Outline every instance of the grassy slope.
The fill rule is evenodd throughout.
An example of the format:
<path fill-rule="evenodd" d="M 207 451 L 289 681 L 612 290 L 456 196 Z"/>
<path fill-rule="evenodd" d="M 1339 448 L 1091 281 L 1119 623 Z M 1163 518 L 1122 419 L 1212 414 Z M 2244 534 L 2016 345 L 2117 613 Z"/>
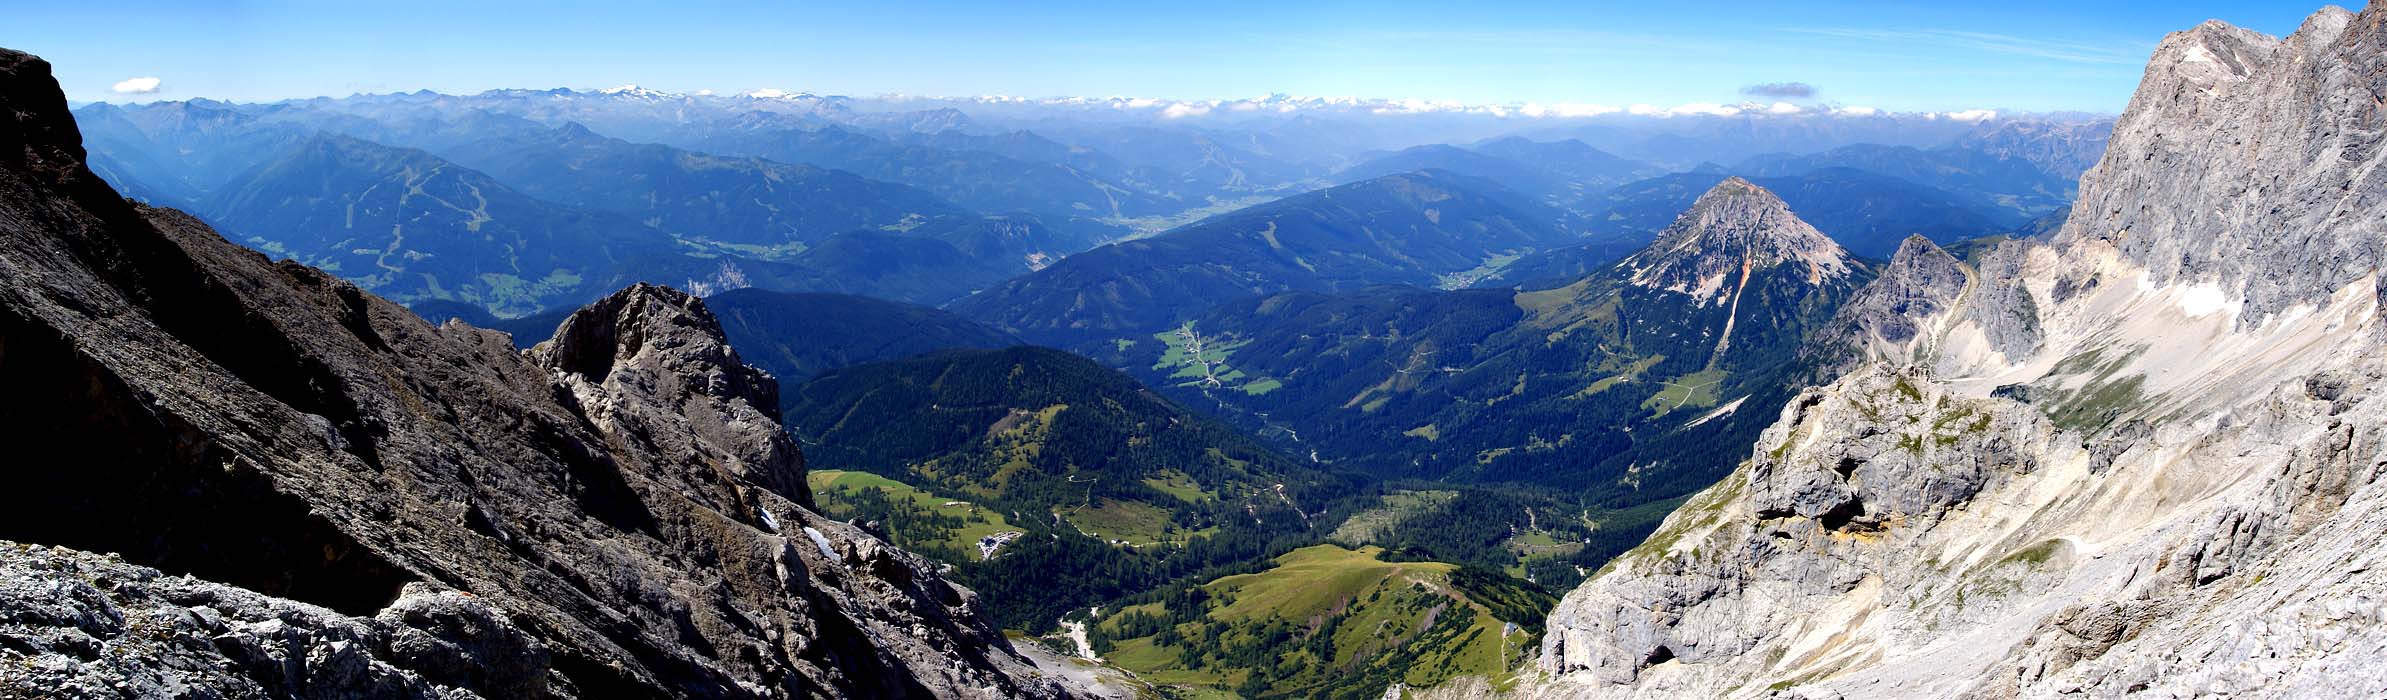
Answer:
<path fill-rule="evenodd" d="M 938 496 L 907 484 L 875 474 L 833 470 L 812 470 L 807 475 L 807 480 L 824 510 L 834 517 L 845 517 L 844 512 L 850 510 L 847 503 L 865 489 L 878 489 L 892 498 L 907 499 L 921 508 L 962 517 L 965 522 L 958 528 L 933 528 L 942 534 L 924 543 L 971 553 L 974 559 L 979 538 L 1002 532 L 1020 530 L 1007 522 L 1003 514 L 984 510 L 969 502 Z M 915 547 L 925 542 L 898 541 L 898 546 Z M 893 532 L 899 541 L 906 539 L 901 531 Z"/>
<path fill-rule="evenodd" d="M 1187 648 L 1213 632 L 1228 656 L 1244 649 L 1276 670 L 1262 697 L 1373 697 L 1392 681 L 1426 687 L 1459 675 L 1483 675 L 1501 681 L 1533 643 L 1522 631 L 1503 635 L 1505 623 L 1450 583 L 1454 565 L 1435 562 L 1389 562 L 1378 560 L 1381 549 L 1317 545 L 1278 556 L 1274 567 L 1257 573 L 1222 577 L 1203 585 L 1211 599 L 1199 621 L 1176 625 L 1185 642 L 1163 645 L 1155 635 L 1116 641 L 1108 660 L 1156 683 L 1222 690 L 1239 688 L 1255 672 L 1213 655 L 1187 662 Z M 1164 604 L 1152 603 L 1110 613 L 1102 624 L 1115 633 L 1130 615 L 1167 615 Z"/>

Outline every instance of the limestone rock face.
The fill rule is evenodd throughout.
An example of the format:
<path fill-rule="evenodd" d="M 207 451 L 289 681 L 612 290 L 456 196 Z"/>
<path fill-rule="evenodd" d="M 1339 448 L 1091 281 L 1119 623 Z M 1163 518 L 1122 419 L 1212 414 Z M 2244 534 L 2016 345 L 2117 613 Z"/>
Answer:
<path fill-rule="evenodd" d="M 320 271 L 247 251 L 182 213 L 130 204 L 90 173 L 62 95 L 39 58 L 0 50 L 0 439 L 17 446 L 4 464 L 13 488 L 0 496 L 0 539 L 121 556 L 129 565 L 53 549 L 0 553 L 0 668 L 36 667 L 0 673 L 0 697 L 40 696 L 65 683 L 140 698 L 158 695 L 336 697 L 629 697 L 633 698 L 1072 697 L 1077 691 L 1037 675 L 983 615 L 973 594 L 943 580 L 928 562 L 806 508 L 801 458 L 773 424 L 774 382 L 739 362 L 698 300 L 663 288 L 634 287 L 574 316 L 538 353 L 517 353 L 504 335 L 454 323 L 438 327 Z"/>
<path fill-rule="evenodd" d="M 1810 339 L 1804 354 L 1818 365 L 1825 381 L 1871 359 L 1907 359 L 1920 350 L 1918 339 L 1930 340 L 1923 324 L 1961 303 L 1974 275 L 1966 265 L 1924 237 L 1915 234 L 1906 239 L 1872 283 L 1868 283 L 1837 311 L 1833 320 Z"/>
<path fill-rule="evenodd" d="M 1638 682 L 1668 693 L 1717 696 L 1770 671 L 1847 661 L 1823 658 L 1847 653 L 1826 647 L 1805 650 L 1808 658 L 1774 658 L 1798 645 L 1783 638 L 1823 634 L 1839 621 L 1826 611 L 1868 608 L 1933 577 L 1929 570 L 1907 570 L 1908 557 L 1943 544 L 1936 526 L 1987 488 L 2038 470 L 2044 453 L 2055 449 L 2045 418 L 2011 401 L 1950 396 L 1917 371 L 1875 364 L 1795 398 L 1761 440 L 1752 462 L 1729 480 L 1685 504 L 1643 547 L 1616 561 L 1554 611 L 1553 622 L 1566 622 L 1545 638 L 1541 667 L 1568 682 L 1629 686 Z"/>
<path fill-rule="evenodd" d="M 2333 7 L 2314 14 L 2290 37 L 2279 39 L 2212 21 L 2161 42 L 2128 109 L 2117 123 L 2101 164 L 2083 179 L 2080 196 L 2061 240 L 2107 242 L 2147 272 L 2155 283 L 2211 284 L 2246 304 L 2240 323 L 2255 324 L 2296 304 L 2316 302 L 2387 263 L 2387 230 L 2375 214 L 2387 201 L 2387 104 L 2387 33 L 2379 25 L 2387 16 L 2376 5 L 2358 15 Z"/>
<path fill-rule="evenodd" d="M 17 662 L 0 667 L 0 687 L 20 691 L 39 689 L 54 697 L 135 699 L 190 696 L 211 691 L 218 697 L 363 697 L 438 700 L 554 697 L 550 651 L 500 612 L 473 596 L 414 583 L 377 616 L 362 617 L 128 564 L 115 557 L 12 543 L 0 543 L 0 637 L 9 640 Z"/>
<path fill-rule="evenodd" d="M 2009 241 L 1965 264 L 1906 249 L 1810 351 L 1849 370 L 1792 401 L 1731 478 L 1687 502 L 1645 543 L 1569 594 L 1554 613 L 1536 671 L 1513 695 L 1576 698 L 2380 697 L 2387 694 L 2387 579 L 2377 564 L 2387 511 L 2387 340 L 2378 267 L 2387 238 L 2387 179 L 2378 168 L 2387 120 L 2387 8 L 2324 9 L 2283 40 L 2212 23 L 2167 38 L 2065 227 L 2051 242 Z"/>

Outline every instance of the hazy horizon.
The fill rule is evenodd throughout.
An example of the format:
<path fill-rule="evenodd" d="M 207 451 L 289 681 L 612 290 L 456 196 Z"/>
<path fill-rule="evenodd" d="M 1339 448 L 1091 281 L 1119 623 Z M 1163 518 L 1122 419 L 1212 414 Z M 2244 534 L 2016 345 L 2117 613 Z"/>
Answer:
<path fill-rule="evenodd" d="M 1824 8 L 1760 5 L 1713 12 L 1527 4 L 1457 11 L 1400 4 L 1166 8 L 908 6 L 864 8 L 727 2 L 670 11 L 626 5 L 336 8 L 270 1 L 96 8 L 72 6 L 28 8 L 4 43 L 51 59 L 72 101 L 121 103 L 199 98 L 251 102 L 418 91 L 466 95 L 493 89 L 597 89 L 630 84 L 671 92 L 733 94 L 759 89 L 851 96 L 1143 98 L 1187 104 L 1282 94 L 1583 112 L 1747 104 L 1848 107 L 1900 112 L 2119 112 L 2162 36 L 2210 17 L 2274 35 L 2292 31 L 2312 7 L 2285 3 L 2029 3 L 2036 11 L 1864 3 Z"/>

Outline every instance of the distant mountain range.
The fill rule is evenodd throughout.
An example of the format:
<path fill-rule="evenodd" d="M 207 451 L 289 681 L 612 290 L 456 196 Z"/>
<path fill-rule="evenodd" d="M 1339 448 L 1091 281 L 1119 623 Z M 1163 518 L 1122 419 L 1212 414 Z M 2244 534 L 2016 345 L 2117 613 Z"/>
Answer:
<path fill-rule="evenodd" d="M 1508 256 L 1569 242 L 1574 236 L 1560 226 L 1558 213 L 1527 202 L 1493 184 L 1442 170 L 1386 176 L 1292 197 L 1211 218 L 1157 236 L 1097 248 L 973 296 L 955 307 L 960 313 L 1037 341 L 1064 346 L 1144 335 L 1167 328 L 1191 314 L 1244 297 L 1291 290 L 1318 291 L 1354 290 L 1377 284 L 1431 285 Z"/>
<path fill-rule="evenodd" d="M 1734 172 L 1753 177 L 1793 176 L 1841 167 L 1896 178 L 1937 190 L 1953 201 L 2004 222 L 2032 219 L 2068 206 L 2077 189 L 2077 173 L 2066 174 L 2019 157 L 2009 157 L 1971 147 L 1947 146 L 1927 150 L 1912 147 L 1859 144 L 1808 154 L 1775 153 L 1750 158 L 1733 168 Z"/>
<path fill-rule="evenodd" d="M 506 316 L 582 303 L 626 282 L 654 279 L 709 292 L 742 286 L 859 294 L 940 306 L 985 289 L 1040 286 L 1023 278 L 1100 244 L 1196 228 L 1203 220 L 1327 186 L 1437 169 L 1479 184 L 1466 189 L 1572 233 L 1523 246 L 1495 237 L 1400 260 L 1381 251 L 1353 253 L 1404 273 L 1364 273 L 1323 286 L 1272 272 L 1236 281 L 1252 260 L 1223 261 L 1195 296 L 1158 292 L 1191 311 L 1219 301 L 1230 283 L 1248 294 L 1385 282 L 1446 286 L 1557 283 L 1643 243 L 1708 182 L 1666 184 L 1666 169 L 1704 161 L 1741 162 L 1706 173 L 1755 175 L 1858 254 L 1879 257 L 1909 232 L 1944 241 L 2017 230 L 2070 197 L 2065 170 L 2093 158 L 2105 123 L 2093 119 L 1753 112 L 1501 121 L 1489 111 L 1403 104 L 1404 119 L 1381 118 L 1393 104 L 1287 98 L 1208 105 L 1136 101 L 875 99 L 781 93 L 708 95 L 622 90 L 500 90 L 460 96 L 424 92 L 240 104 L 204 100 L 80 108 L 94 169 L 133 197 L 190 208 L 253 246 L 325 265 L 404 302 L 463 301 Z M 419 167 L 502 187 L 496 203 L 381 211 L 407 223 L 402 244 L 350 233 L 347 203 L 386 194 L 365 191 L 389 172 L 334 173 L 344 162 L 292 160 L 323 134 L 428 155 Z M 260 173 L 277 174 L 355 189 L 281 192 Z M 558 241 L 555 260 L 506 252 L 529 241 Z M 1025 332 L 1035 317 L 993 321 Z M 1572 247 L 1545 260 L 1516 255 Z M 359 158 L 363 170 L 391 159 Z"/>
<path fill-rule="evenodd" d="M 652 144 L 636 144 L 599 135 L 576 123 L 550 127 L 516 117 L 475 112 L 455 121 L 429 120 L 371 124 L 348 132 L 361 138 L 422 148 L 504 181 L 518 183 L 525 193 L 562 204 L 623 215 L 684 240 L 766 248 L 810 244 L 847 231 L 898 226 L 909 220 L 964 215 L 968 211 L 919 189 L 867 179 L 849 172 L 745 157 L 723 157 Z"/>
<path fill-rule="evenodd" d="M 592 294 L 586 282 L 633 260 L 671 254 L 678 247 L 669 236 L 617 215 L 573 209 L 528 197 L 485 175 L 417 150 L 390 147 L 337 135 L 312 135 L 288 145 L 281 155 L 215 188 L 196 204 L 206 218 L 250 246 L 340 274 L 399 301 L 439 298 L 475 303 L 499 314 L 528 313 Z"/>
<path fill-rule="evenodd" d="M 1125 229 L 1085 219 L 1066 218 L 1057 227 L 1032 214 L 981 217 L 920 190 L 838 171 L 746 157 L 724 157 L 603 137 L 575 123 L 553 128 L 515 117 L 472 111 L 451 122 L 411 111 L 383 122 L 347 112 L 286 106 L 251 112 L 218 103 L 191 102 L 128 108 L 99 105 L 85 108 L 102 173 L 156 201 L 190 207 L 250 245 L 339 271 L 365 286 L 411 304 L 440 299 L 473 303 L 498 315 L 516 315 L 578 303 L 630 282 L 652 280 L 703 289 L 757 285 L 778 289 L 850 292 L 925 303 L 944 303 L 1124 233 Z"/>
<path fill-rule="evenodd" d="M 1885 259 L 1905 236 L 1916 232 L 1944 243 L 2014 230 L 2030 218 L 2019 213 L 1972 206 L 1961 196 L 1901 178 L 1843 166 L 1828 166 L 1787 175 L 1748 177 L 1750 181 L 1779 194 L 1800 216 L 1860 256 Z M 1623 185 L 1601 195 L 1586 220 L 1597 235 L 1622 241 L 1646 242 L 1703 193 L 1731 175 L 1721 172 L 1699 172 L 1668 175 Z M 1793 165 L 1779 165 L 1776 170 L 1794 171 Z"/>

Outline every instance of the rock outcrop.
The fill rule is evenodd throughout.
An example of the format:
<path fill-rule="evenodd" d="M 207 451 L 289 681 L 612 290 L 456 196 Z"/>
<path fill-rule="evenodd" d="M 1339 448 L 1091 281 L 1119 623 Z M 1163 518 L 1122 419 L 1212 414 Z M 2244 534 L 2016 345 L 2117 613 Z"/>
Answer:
<path fill-rule="evenodd" d="M 2387 238 L 2387 177 L 2379 174 L 2387 116 L 2387 6 L 2356 13 L 2326 8 L 2284 40 L 2211 23 L 2166 39 L 2065 227 L 2050 243 L 2007 242 L 1965 264 L 1911 249 L 1842 315 L 1834 350 L 1848 373 L 1791 401 L 1733 476 L 1683 505 L 1640 549 L 1619 558 L 1560 604 L 1535 673 L 1516 694 L 1541 697 L 1953 697 L 2377 697 L 2386 695 L 2387 546 L 2373 536 L 2387 520 L 2387 353 L 2378 268 Z"/>
<path fill-rule="evenodd" d="M 9 496 L 0 496 L 0 540 L 121 556 L 125 563 L 56 548 L 0 547 L 0 697 L 76 690 L 75 697 L 405 697 L 651 697 L 655 698 L 1068 697 L 1074 690 L 1038 676 L 987 620 L 970 592 L 944 581 L 928 562 L 807 509 L 800 456 L 775 427 L 773 380 L 739 362 L 698 300 L 660 287 L 634 287 L 578 313 L 535 353 L 517 353 L 505 335 L 453 323 L 440 327 L 311 267 L 271 260 L 227 241 L 187 215 L 126 202 L 86 168 L 77 131 L 45 62 L 0 50 L 0 439 L 11 445 Z"/>
<path fill-rule="evenodd" d="M 1689 501 L 1641 548 L 1618 560 L 1595 578 L 1605 582 L 1571 594 L 1552 615 L 1566 624 L 1545 639 L 1543 666 L 1564 678 L 1613 685 L 1645 684 L 1660 691 L 1688 696 L 1721 695 L 1754 677 L 1768 681 L 1846 665 L 1877 650 L 1831 639 L 1870 622 L 1875 608 L 1895 602 L 1938 578 L 1937 567 L 1984 567 L 1989 563 L 1947 559 L 1944 541 L 1911 542 L 1927 536 L 1948 537 L 1955 531 L 1936 528 L 1950 512 L 1988 489 L 2040 470 L 2042 460 L 2061 452 L 2044 417 L 2008 401 L 1951 397 L 1919 372 L 1876 364 L 1795 399 L 1759 442 L 1753 461 L 1725 483 Z M 2000 544 L 1972 533 L 1954 549 Z M 1917 633 L 1938 620 L 1927 618 L 1916 623 Z M 1959 608 L 1935 614 L 1984 614 Z"/>
<path fill-rule="evenodd" d="M 364 697 L 436 700 L 549 696 L 552 668 L 549 649 L 487 603 L 468 594 L 412 583 L 380 615 L 363 617 L 133 565 L 112 556 L 10 543 L 0 545 L 0 639 L 6 639 L 13 663 L 0 668 L 0 687 L 19 697 L 127 698 L 206 697 Z"/>
<path fill-rule="evenodd" d="M 723 336 L 720 324 L 695 296 L 665 287 L 638 283 L 572 314 L 555 330 L 553 338 L 530 349 L 530 359 L 551 370 L 595 426 L 612 437 L 642 440 L 641 448 L 694 457 L 683 461 L 704 468 L 684 475 L 682 488 L 722 491 L 743 484 L 758 484 L 799 505 L 812 506 L 801 455 L 781 426 L 777 379 L 742 362 Z"/>
<path fill-rule="evenodd" d="M 1904 358 L 1929 350 L 1928 343 L 1935 339 L 1921 323 L 1937 317 L 1962 302 L 1973 283 L 1973 274 L 1967 265 L 1919 234 L 1907 237 L 1879 275 L 1842 305 L 1829 324 L 1816 332 L 1801 353 L 1814 366 L 1826 381 L 1841 374 L 1870 358 Z"/>

